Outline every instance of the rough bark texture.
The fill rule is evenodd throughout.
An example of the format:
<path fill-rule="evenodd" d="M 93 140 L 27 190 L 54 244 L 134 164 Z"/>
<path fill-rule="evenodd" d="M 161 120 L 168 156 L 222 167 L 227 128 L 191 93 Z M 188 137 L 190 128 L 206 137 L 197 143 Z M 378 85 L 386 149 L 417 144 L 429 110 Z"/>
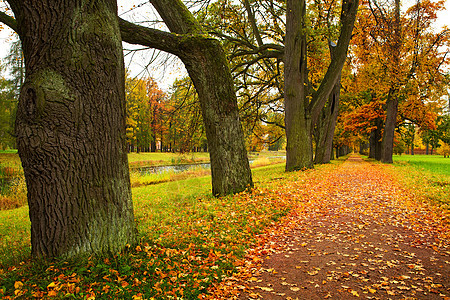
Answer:
<path fill-rule="evenodd" d="M 348 47 L 356 15 L 358 0 L 347 0 L 342 2 L 341 21 L 341 29 L 338 43 L 334 52 L 334 56 L 317 91 L 311 94 L 307 89 L 306 26 L 304 20 L 306 5 L 304 0 L 286 0 L 286 31 L 284 64 L 285 94 L 285 116 L 287 147 L 286 171 L 296 170 L 313 167 L 312 131 L 327 100 L 337 81 L 345 61 Z"/>
<path fill-rule="evenodd" d="M 225 55 L 221 46 L 218 41 L 205 35 L 200 24 L 179 0 L 153 0 L 152 3 L 168 27 L 172 34 L 163 33 L 130 24 L 121 20 L 122 38 L 127 42 L 151 46 L 177 55 L 185 65 L 198 93 L 205 125 L 211 164 L 212 178 L 212 189 L 213 195 L 218 196 L 239 192 L 253 185 L 251 171 L 249 165 L 242 127 L 240 122 L 234 85 Z M 161 37 L 161 44 L 154 38 L 158 33 Z M 138 29 L 141 34 L 138 36 L 133 32 Z"/>
<path fill-rule="evenodd" d="M 238 111 L 237 100 L 232 79 L 223 50 L 218 41 L 211 39 L 202 39 L 197 42 L 193 42 L 188 48 L 190 50 L 180 57 L 184 63 L 195 86 L 199 96 L 207 137 L 211 163 L 212 189 L 213 195 L 218 196 L 239 192 L 253 185 L 251 173 L 248 160 Z"/>
<path fill-rule="evenodd" d="M 32 255 L 38 257 L 74 256 L 80 254 L 105 251 L 117 251 L 134 240 L 135 230 L 125 140 L 125 109 L 123 56 L 115 0 L 84 1 L 80 0 L 28 0 L 18 1 L 9 1 L 17 19 L 17 30 L 21 38 L 26 65 L 26 78 L 19 101 L 16 124 L 16 130 L 19 154 L 21 158 L 27 184 L 31 227 Z"/>
<path fill-rule="evenodd" d="M 306 10 L 306 5 L 304 0 L 287 0 L 286 22 L 285 55 L 284 62 L 285 68 L 284 73 L 285 91 L 284 95 L 285 111 L 285 125 L 287 142 L 286 151 L 286 171 L 298 170 L 304 168 L 311 168 L 313 165 L 313 158 L 311 128 L 311 118 L 307 108 L 307 70 L 306 33 L 304 21 Z"/>
<path fill-rule="evenodd" d="M 316 126 L 316 149 L 315 156 L 314 160 L 315 164 L 324 164 L 330 162 L 332 153 L 334 132 L 336 124 L 339 109 L 340 89 L 340 81 L 339 79 L 329 97 L 328 105 L 322 110 L 322 114 Z"/>

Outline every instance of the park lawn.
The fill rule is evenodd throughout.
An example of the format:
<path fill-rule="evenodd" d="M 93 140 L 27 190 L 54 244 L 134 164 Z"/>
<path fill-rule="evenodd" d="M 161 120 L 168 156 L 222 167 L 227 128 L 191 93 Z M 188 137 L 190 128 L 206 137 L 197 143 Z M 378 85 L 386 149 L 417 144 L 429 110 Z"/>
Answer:
<path fill-rule="evenodd" d="M 296 180 L 304 180 L 308 177 L 321 176 L 322 172 L 331 172 L 343 159 L 333 163 L 302 172 L 284 173 L 284 163 L 253 169 L 254 182 L 257 188 L 237 195 L 218 198 L 211 197 L 210 176 L 191 178 L 154 185 L 144 186 L 132 189 L 135 215 L 139 231 L 139 243 L 117 254 L 103 255 L 67 261 L 59 258 L 53 262 L 33 262 L 29 260 L 29 222 L 27 218 L 27 207 L 8 211 L 0 211 L 0 296 L 21 295 L 26 298 L 31 297 L 44 297 L 54 295 L 58 297 L 87 298 L 96 295 L 97 299 L 119 298 L 138 299 L 181 297 L 188 299 L 193 299 L 206 292 L 213 282 L 217 282 L 229 275 L 242 263 L 247 248 L 252 244 L 255 235 L 287 213 L 300 199 L 286 199 L 278 197 L 284 185 Z M 8 236 L 8 243 L 4 243 L 4 236 Z"/>
<path fill-rule="evenodd" d="M 393 155 L 394 164 L 383 166 L 388 170 L 403 184 L 408 188 L 412 190 L 425 201 L 442 208 L 448 210 L 450 209 L 450 158 L 445 158 L 439 155 Z"/>
<path fill-rule="evenodd" d="M 445 158 L 441 155 L 394 155 L 393 158 L 394 162 L 399 163 L 406 163 L 415 167 L 423 171 L 433 172 L 432 173 L 445 175 L 450 176 L 450 158 Z"/>

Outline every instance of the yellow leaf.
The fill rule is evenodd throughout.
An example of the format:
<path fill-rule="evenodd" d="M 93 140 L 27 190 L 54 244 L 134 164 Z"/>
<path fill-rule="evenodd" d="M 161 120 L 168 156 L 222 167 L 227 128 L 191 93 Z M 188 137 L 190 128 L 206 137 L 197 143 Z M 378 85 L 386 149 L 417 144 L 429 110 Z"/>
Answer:
<path fill-rule="evenodd" d="M 359 295 L 357 291 L 351 290 L 350 292 L 353 296 L 358 297 L 359 297 Z"/>
<path fill-rule="evenodd" d="M 371 293 L 376 293 L 376 290 L 374 289 L 369 288 L 368 291 Z"/>
<path fill-rule="evenodd" d="M 19 290 L 23 287 L 23 283 L 20 281 L 16 281 L 14 285 L 15 289 L 19 289 Z"/>
<path fill-rule="evenodd" d="M 295 292 L 299 291 L 301 289 L 298 287 L 290 287 L 291 290 Z"/>
<path fill-rule="evenodd" d="M 51 282 L 47 287 L 47 289 L 55 288 L 56 286 L 55 282 Z"/>
<path fill-rule="evenodd" d="M 261 290 L 266 291 L 273 291 L 273 288 L 267 287 L 259 287 Z"/>

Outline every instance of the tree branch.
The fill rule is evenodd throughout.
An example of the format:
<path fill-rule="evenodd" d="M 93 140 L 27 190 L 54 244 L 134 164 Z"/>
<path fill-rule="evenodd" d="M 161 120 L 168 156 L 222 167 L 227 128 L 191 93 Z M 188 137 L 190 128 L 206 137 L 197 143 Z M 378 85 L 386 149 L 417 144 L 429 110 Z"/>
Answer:
<path fill-rule="evenodd" d="M 184 35 L 179 35 L 138 25 L 132 23 L 119 18 L 119 22 L 122 38 L 122 40 L 128 43 L 133 44 L 137 44 L 150 47 L 170 53 L 178 56 L 182 53 L 181 48 L 183 41 L 186 41 L 187 37 Z"/>
<path fill-rule="evenodd" d="M 359 3 L 358 0 L 346 0 L 342 2 L 341 22 L 342 26 L 337 46 L 334 50 L 334 54 L 326 73 L 317 91 L 313 95 L 313 97 L 307 109 L 311 112 L 312 128 L 313 128 L 323 107 L 328 99 L 328 97 L 340 75 L 341 71 L 347 57 L 347 51 L 352 34 L 354 23 L 356 18 L 356 14 Z"/>
<path fill-rule="evenodd" d="M 4 23 L 6 25 L 12 29 L 13 31 L 17 33 L 17 24 L 16 20 L 12 17 L 3 12 L 0 11 L 0 22 Z"/>

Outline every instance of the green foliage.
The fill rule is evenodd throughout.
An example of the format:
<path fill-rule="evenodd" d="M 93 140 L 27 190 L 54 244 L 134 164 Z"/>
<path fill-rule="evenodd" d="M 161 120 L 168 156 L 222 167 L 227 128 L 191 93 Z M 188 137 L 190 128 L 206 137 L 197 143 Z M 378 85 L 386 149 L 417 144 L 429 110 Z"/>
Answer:
<path fill-rule="evenodd" d="M 447 144 L 450 144 L 450 115 L 447 114 L 439 117 L 437 123 L 438 124 L 437 131 L 436 135 L 437 134 L 440 140 Z"/>

